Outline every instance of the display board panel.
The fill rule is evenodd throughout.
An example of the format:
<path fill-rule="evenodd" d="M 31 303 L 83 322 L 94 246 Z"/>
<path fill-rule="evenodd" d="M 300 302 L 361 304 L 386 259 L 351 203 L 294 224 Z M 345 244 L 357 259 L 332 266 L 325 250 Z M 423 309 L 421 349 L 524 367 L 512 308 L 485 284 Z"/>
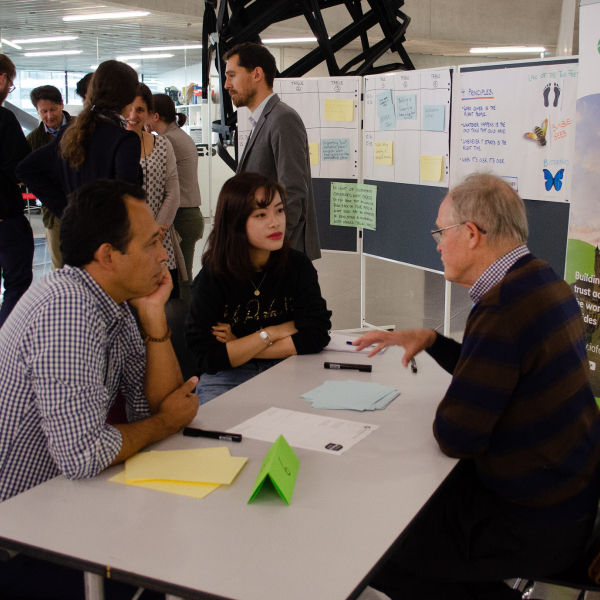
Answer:
<path fill-rule="evenodd" d="M 506 180 L 525 199 L 567 202 L 571 199 L 572 171 L 575 155 L 574 150 L 578 72 L 578 57 L 569 57 L 562 59 L 545 59 L 460 67 L 458 86 L 454 104 L 452 125 L 454 133 L 452 181 L 456 183 L 472 172 L 479 171 L 490 172 Z"/>
<path fill-rule="evenodd" d="M 451 94 L 453 68 L 444 68 L 398 72 L 365 77 L 363 172 L 364 179 L 430 186 L 449 187 Z"/>

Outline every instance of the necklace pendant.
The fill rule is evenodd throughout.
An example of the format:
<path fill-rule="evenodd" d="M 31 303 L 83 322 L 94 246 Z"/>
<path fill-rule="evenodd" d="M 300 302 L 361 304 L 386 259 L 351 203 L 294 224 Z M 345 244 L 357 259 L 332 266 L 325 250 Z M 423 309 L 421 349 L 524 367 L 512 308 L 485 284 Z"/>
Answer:
<path fill-rule="evenodd" d="M 260 291 L 258 289 L 254 291 L 254 294 L 255 296 L 259 296 L 260 295 Z"/>

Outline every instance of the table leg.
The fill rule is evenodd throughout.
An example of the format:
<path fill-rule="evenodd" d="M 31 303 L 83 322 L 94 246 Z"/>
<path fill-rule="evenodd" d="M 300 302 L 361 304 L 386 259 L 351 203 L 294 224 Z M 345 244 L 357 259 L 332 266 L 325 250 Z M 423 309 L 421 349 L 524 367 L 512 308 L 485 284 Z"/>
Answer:
<path fill-rule="evenodd" d="M 85 596 L 86 600 L 104 600 L 104 580 L 102 576 L 84 571 L 84 580 Z"/>

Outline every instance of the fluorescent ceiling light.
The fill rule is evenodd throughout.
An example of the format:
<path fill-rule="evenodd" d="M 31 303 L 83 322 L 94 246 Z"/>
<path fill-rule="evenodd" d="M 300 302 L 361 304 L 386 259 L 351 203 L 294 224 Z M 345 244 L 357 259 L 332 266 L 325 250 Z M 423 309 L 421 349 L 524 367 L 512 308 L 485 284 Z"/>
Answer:
<path fill-rule="evenodd" d="M 90 65 L 90 69 L 96 70 L 98 67 L 98 65 Z"/>
<path fill-rule="evenodd" d="M 152 47 L 140 48 L 141 52 L 153 51 L 174 50 L 200 49 L 202 48 L 202 45 L 182 45 L 180 46 L 172 46 L 156 47 Z"/>
<path fill-rule="evenodd" d="M 117 60 L 125 62 L 129 60 L 139 60 L 150 59 L 163 58 L 172 57 L 174 54 L 148 54 L 144 55 L 136 55 L 120 56 L 116 57 Z"/>
<path fill-rule="evenodd" d="M 59 36 L 55 37 L 35 38 L 13 40 L 14 43 L 22 44 L 31 43 L 55 42 L 62 41 L 68 41 L 78 39 L 78 36 Z"/>
<path fill-rule="evenodd" d="M 279 44 L 292 43 L 313 42 L 317 42 L 317 38 L 313 37 L 309 37 L 305 38 L 292 38 L 270 39 L 265 39 L 261 40 L 263 44 Z"/>
<path fill-rule="evenodd" d="M 139 64 L 130 62 L 127 62 L 126 64 L 135 69 L 139 67 Z"/>
<path fill-rule="evenodd" d="M 474 48 L 470 48 L 470 53 L 490 54 L 503 53 L 538 53 L 545 52 L 546 49 L 543 47 L 529 47 L 508 46 L 504 47 L 496 47 Z"/>
<path fill-rule="evenodd" d="M 141 11 L 122 11 L 122 12 L 86 14 L 64 16 L 62 21 L 78 21 L 91 20 L 114 19 L 119 19 L 143 17 L 149 15 L 149 12 Z"/>
<path fill-rule="evenodd" d="M 3 44 L 5 44 L 18 50 L 22 50 L 21 46 L 18 45 L 3 38 L 1 38 L 0 41 Z"/>
<path fill-rule="evenodd" d="M 47 56 L 71 55 L 77 54 L 81 54 L 82 50 L 63 50 L 61 51 L 49 51 L 27 52 L 22 55 L 26 57 Z"/>

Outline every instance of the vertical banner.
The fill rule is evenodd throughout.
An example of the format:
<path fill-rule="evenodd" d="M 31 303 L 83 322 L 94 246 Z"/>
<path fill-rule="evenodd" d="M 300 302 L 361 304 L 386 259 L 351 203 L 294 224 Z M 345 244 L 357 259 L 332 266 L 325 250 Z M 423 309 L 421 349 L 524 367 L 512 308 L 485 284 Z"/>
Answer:
<path fill-rule="evenodd" d="M 586 328 L 586 339 L 593 392 L 600 402 L 600 164 L 600 0 L 581 0 L 579 45 L 580 51 L 577 103 L 575 158 L 573 167 L 572 196 L 567 257 L 566 280 L 573 290 L 581 308 Z"/>

